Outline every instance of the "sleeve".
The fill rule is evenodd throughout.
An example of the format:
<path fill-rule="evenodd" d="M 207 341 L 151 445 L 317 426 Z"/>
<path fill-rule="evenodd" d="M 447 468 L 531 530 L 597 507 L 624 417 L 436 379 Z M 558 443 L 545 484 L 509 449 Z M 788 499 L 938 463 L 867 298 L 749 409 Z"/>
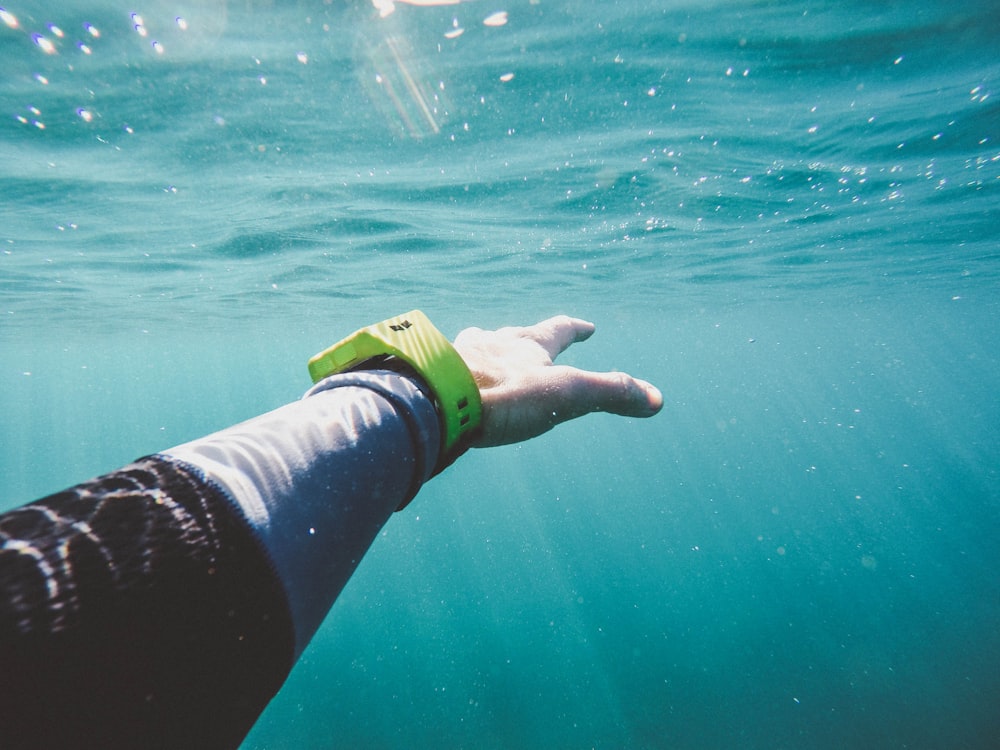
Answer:
<path fill-rule="evenodd" d="M 236 747 L 279 686 L 386 519 L 418 490 L 436 462 L 440 435 L 433 404 L 414 381 L 393 373 L 357 373 L 329 378 L 301 401 L 210 436 L 141 460 L 120 470 L 0 515 L 0 747 L 9 748 L 87 746 L 102 747 Z"/>

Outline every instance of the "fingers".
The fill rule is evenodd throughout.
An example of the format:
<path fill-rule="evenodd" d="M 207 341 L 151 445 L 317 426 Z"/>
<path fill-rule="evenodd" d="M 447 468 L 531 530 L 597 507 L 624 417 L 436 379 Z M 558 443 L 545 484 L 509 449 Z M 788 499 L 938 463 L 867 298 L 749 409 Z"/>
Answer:
<path fill-rule="evenodd" d="M 649 383 L 620 372 L 597 373 L 567 366 L 553 364 L 553 360 L 574 343 L 588 339 L 595 332 L 594 324 L 581 319 L 560 315 L 527 327 L 508 327 L 493 331 L 471 328 L 463 331 L 455 338 L 455 347 L 468 365 L 480 390 L 483 406 L 482 428 L 476 444 L 479 448 L 523 441 L 542 434 L 558 424 L 593 412 L 603 412 L 632 417 L 649 417 L 659 412 L 663 405 L 662 393 Z"/>
<path fill-rule="evenodd" d="M 594 333 L 595 327 L 593 323 L 564 315 L 559 315 L 540 322 L 534 325 L 521 328 L 518 332 L 521 337 L 534 341 L 544 349 L 552 360 L 574 343 L 586 340 Z"/>
<path fill-rule="evenodd" d="M 573 373 L 566 381 L 572 384 L 565 394 L 575 413 L 566 418 L 570 418 L 591 412 L 605 412 L 623 416 L 642 417 L 649 417 L 658 413 L 663 405 L 663 397 L 658 389 L 646 381 L 635 378 L 620 372 L 599 373 L 566 368 Z"/>

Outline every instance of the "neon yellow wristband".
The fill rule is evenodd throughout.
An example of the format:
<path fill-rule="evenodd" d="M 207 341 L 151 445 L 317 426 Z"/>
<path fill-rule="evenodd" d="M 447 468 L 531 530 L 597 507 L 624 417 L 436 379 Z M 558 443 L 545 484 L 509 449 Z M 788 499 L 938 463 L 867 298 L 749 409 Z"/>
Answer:
<path fill-rule="evenodd" d="M 442 426 L 442 444 L 437 471 L 449 465 L 466 446 L 479 427 L 482 419 L 482 403 L 478 387 L 467 365 L 445 336 L 439 332 L 421 311 L 415 310 L 359 330 L 311 358 L 308 364 L 310 375 L 314 383 L 333 374 L 361 368 L 375 358 L 394 357 L 408 364 L 432 391 Z"/>

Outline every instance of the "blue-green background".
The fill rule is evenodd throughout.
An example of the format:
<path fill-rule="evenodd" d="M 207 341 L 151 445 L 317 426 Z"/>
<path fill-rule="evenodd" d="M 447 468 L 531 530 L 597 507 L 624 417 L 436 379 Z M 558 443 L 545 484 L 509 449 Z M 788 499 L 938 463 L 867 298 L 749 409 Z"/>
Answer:
<path fill-rule="evenodd" d="M 539 0 L 397 8 L 387 19 L 358 2 L 59 2 L 4 1 L 0 32 L 0 493 L 7 508 L 294 399 L 307 387 L 306 357 L 358 326 L 419 306 L 445 331 L 523 323 L 563 311 L 596 321 L 598 333 L 564 358 L 588 369 L 620 368 L 654 381 L 665 392 L 665 411 L 650 422 L 593 415 L 523 445 L 468 454 L 389 522 L 285 686 L 246 741 L 245 748 L 993 748 L 1000 737 L 1000 288 L 1000 11 L 994 2 L 579 2 Z M 509 12 L 504 26 L 482 24 L 497 10 Z"/>

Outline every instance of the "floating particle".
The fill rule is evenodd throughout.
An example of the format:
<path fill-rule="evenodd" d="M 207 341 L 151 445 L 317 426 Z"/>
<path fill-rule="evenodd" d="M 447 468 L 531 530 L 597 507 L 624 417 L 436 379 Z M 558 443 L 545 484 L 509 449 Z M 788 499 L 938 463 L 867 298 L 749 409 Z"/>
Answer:
<path fill-rule="evenodd" d="M 0 7 L 0 19 L 4 24 L 13 29 L 18 28 L 19 23 L 16 17 L 8 11 Z"/>
<path fill-rule="evenodd" d="M 40 34 L 37 33 L 32 36 L 34 42 L 41 50 L 47 54 L 55 54 L 57 51 L 53 42 Z"/>
<path fill-rule="evenodd" d="M 505 11 L 499 11 L 490 15 L 484 19 L 483 24 L 490 27 L 498 27 L 507 24 L 508 20 L 508 13 Z"/>

